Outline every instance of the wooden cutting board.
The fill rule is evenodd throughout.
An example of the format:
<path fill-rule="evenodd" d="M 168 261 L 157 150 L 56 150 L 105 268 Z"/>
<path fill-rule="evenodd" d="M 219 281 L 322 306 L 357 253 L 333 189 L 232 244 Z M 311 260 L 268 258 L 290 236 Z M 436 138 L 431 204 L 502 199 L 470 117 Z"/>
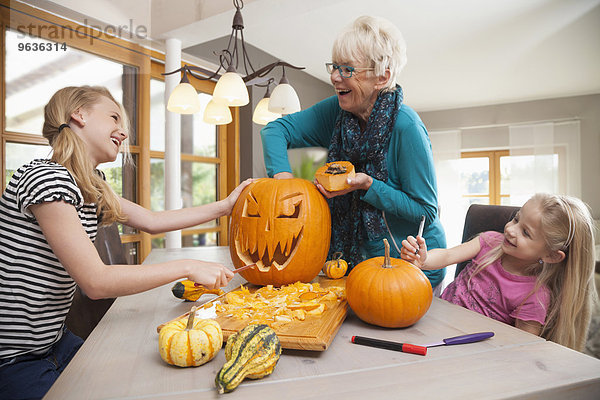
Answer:
<path fill-rule="evenodd" d="M 347 314 L 348 306 L 346 299 L 336 302 L 329 302 L 325 311 L 319 316 L 309 316 L 303 321 L 294 321 L 277 326 L 274 329 L 280 340 L 282 347 L 286 349 L 292 349 L 322 351 L 326 350 L 337 333 Z M 216 319 L 219 323 L 222 329 L 225 342 L 232 335 L 245 327 L 248 323 L 241 319 L 218 315 Z M 313 282 L 317 282 L 324 288 L 331 286 L 336 286 L 345 287 L 345 277 L 337 280 L 333 280 L 319 275 Z M 189 316 L 189 312 L 180 316 L 157 327 L 157 333 L 166 324 Z M 248 286 L 251 291 L 256 290 L 258 287 Z"/>

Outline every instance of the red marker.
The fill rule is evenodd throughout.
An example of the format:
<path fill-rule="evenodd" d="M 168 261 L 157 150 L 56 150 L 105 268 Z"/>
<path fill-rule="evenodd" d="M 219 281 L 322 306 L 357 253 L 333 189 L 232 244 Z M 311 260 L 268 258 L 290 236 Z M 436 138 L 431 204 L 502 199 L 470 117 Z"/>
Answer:
<path fill-rule="evenodd" d="M 352 343 L 368 346 L 378 348 L 403 352 L 425 356 L 427 352 L 427 347 L 417 345 L 395 342 L 372 338 L 363 337 L 359 336 L 353 336 L 351 340 Z"/>

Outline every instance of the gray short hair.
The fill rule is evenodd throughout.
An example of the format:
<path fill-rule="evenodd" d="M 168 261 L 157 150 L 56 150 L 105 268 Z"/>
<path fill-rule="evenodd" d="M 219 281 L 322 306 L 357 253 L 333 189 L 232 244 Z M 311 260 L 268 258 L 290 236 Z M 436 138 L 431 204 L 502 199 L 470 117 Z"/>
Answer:
<path fill-rule="evenodd" d="M 399 74 L 407 62 L 405 41 L 399 29 L 388 20 L 381 17 L 361 16 L 339 33 L 334 43 L 332 51 L 332 61 L 337 62 L 347 62 L 352 61 L 369 63 L 374 69 L 374 73 L 378 76 L 384 75 L 387 68 L 390 72 L 390 78 L 384 90 L 393 90 L 397 83 Z"/>

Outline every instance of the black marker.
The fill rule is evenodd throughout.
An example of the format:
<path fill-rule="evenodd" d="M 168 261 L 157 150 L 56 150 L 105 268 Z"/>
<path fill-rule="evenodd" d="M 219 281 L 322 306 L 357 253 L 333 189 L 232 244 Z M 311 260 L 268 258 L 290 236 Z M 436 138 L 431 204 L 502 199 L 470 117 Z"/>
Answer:
<path fill-rule="evenodd" d="M 424 356 L 427 352 L 427 348 L 422 346 L 410 344 L 389 341 L 359 336 L 353 336 L 351 340 L 352 343 L 368 346 L 378 348 L 415 354 Z"/>

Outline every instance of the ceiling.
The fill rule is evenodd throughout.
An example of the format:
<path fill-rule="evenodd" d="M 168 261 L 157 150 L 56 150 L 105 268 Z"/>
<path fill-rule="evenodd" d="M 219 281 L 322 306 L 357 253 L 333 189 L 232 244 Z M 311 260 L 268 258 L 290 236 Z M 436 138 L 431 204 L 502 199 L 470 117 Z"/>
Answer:
<path fill-rule="evenodd" d="M 408 63 L 400 77 L 407 103 L 420 111 L 436 110 L 569 96 L 600 93 L 600 0 L 297 0 L 247 0 L 242 10 L 245 25 L 244 34 L 246 42 L 281 60 L 306 67 L 305 72 L 325 82 L 330 82 L 323 64 L 330 60 L 331 46 L 338 31 L 361 15 L 385 16 L 400 28 L 407 43 Z M 136 23 L 149 25 L 151 38 L 160 43 L 170 37 L 181 39 L 183 50 L 230 35 L 234 9 L 229 0 L 111 0 L 81 1 L 60 1 L 61 6 L 106 22 L 119 18 L 133 18 Z M 103 11 L 98 3 L 110 3 L 110 13 Z"/>

